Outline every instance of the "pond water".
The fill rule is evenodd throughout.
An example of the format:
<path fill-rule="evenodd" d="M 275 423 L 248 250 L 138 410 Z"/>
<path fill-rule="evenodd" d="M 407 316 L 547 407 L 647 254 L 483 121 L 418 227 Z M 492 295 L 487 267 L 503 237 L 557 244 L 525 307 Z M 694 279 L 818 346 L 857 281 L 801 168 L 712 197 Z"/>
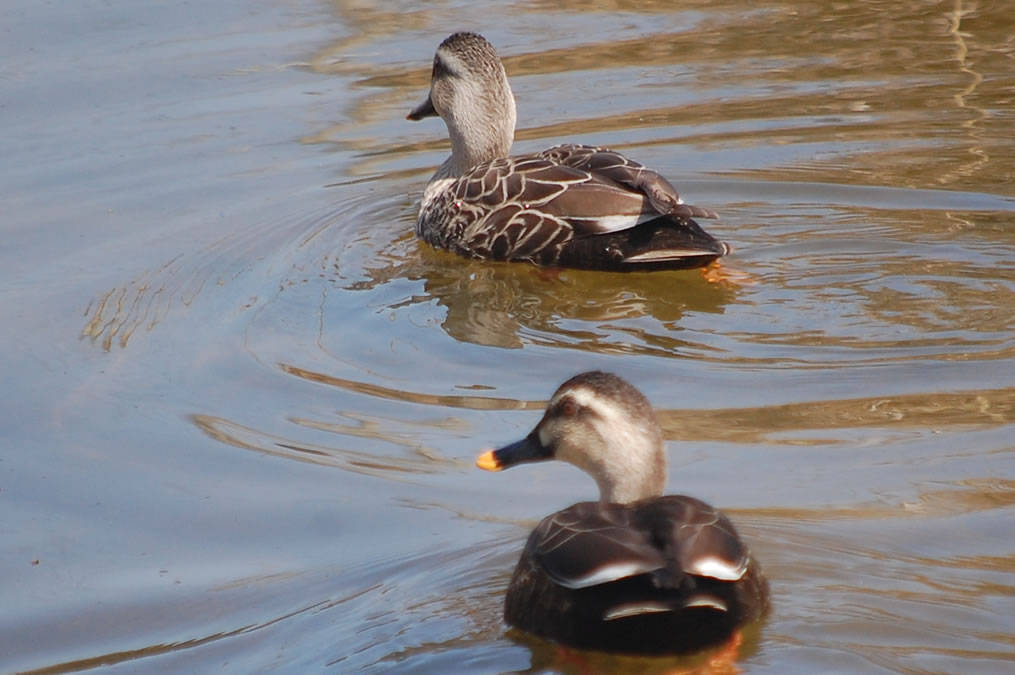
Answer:
<path fill-rule="evenodd" d="M 489 475 L 472 467 L 478 450 L 525 434 L 556 385 L 580 370 L 611 369 L 637 384 L 657 406 L 668 438 L 670 491 L 691 494 L 728 510 L 770 577 L 775 611 L 743 641 L 734 666 L 745 672 L 1007 672 L 1015 661 L 1015 15 L 1002 3 L 944 1 L 823 3 L 699 1 L 441 2 L 410 10 L 397 1 L 237 0 L 191 6 L 85 0 L 73 3 L 7 2 L 0 45 L 0 313 L 0 429 L 0 670 L 47 672 L 646 672 L 683 667 L 731 670 L 707 660 L 564 659 L 553 648 L 506 630 L 500 618 L 504 590 L 525 536 L 542 515 L 597 494 L 591 479 L 555 462 Z M 688 200 L 720 213 L 708 229 L 736 249 L 725 264 L 747 277 L 737 285 L 710 285 L 696 271 L 629 275 L 567 271 L 549 278 L 527 265 L 476 263 L 431 250 L 411 235 L 421 188 L 449 150 L 442 122 L 403 120 L 426 92 L 434 47 L 456 28 L 483 32 L 502 54 L 519 106 L 519 152 L 572 140 L 615 147 L 668 176 Z"/>

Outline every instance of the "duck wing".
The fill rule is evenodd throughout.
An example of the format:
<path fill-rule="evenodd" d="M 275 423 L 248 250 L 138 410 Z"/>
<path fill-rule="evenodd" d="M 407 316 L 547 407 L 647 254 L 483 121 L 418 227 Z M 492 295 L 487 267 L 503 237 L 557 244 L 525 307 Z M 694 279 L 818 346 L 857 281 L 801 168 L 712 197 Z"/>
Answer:
<path fill-rule="evenodd" d="M 715 217 L 714 213 L 682 203 L 674 188 L 662 176 L 614 152 L 588 146 L 568 145 L 533 154 L 498 159 L 469 171 L 422 209 L 416 231 L 429 244 L 468 256 L 501 260 L 525 260 L 545 265 L 562 264 L 575 267 L 616 268 L 630 263 L 663 264 L 691 260 L 691 265 L 723 255 L 728 250 L 691 220 L 692 215 Z"/>
<path fill-rule="evenodd" d="M 561 145 L 541 153 L 562 165 L 588 172 L 591 181 L 575 187 L 554 201 L 552 207 L 564 209 L 568 214 L 567 220 L 575 229 L 575 235 L 561 252 L 560 263 L 571 266 L 589 266 L 626 271 L 637 269 L 675 269 L 702 266 L 729 252 L 729 247 L 702 229 L 691 217 L 716 218 L 715 212 L 684 203 L 671 183 L 660 174 L 611 150 L 581 145 Z"/>
<path fill-rule="evenodd" d="M 632 506 L 632 526 L 649 533 L 652 540 L 665 551 L 665 558 L 672 563 L 670 568 L 686 574 L 728 582 L 738 581 L 747 573 L 751 560 L 749 552 L 740 539 L 731 521 L 719 510 L 697 499 L 683 496 L 667 496 L 644 501 Z"/>
<path fill-rule="evenodd" d="M 543 151 L 539 155 L 561 165 L 589 173 L 590 181 L 573 192 L 588 204 L 585 210 L 595 210 L 603 216 L 587 223 L 587 231 L 579 231 L 577 235 L 600 234 L 617 231 L 617 216 L 627 216 L 634 210 L 631 205 L 638 204 L 639 223 L 663 216 L 668 216 L 684 224 L 694 217 L 716 219 L 717 215 L 712 211 L 684 203 L 675 188 L 664 176 L 612 150 L 586 145 L 562 144 Z M 635 226 L 631 224 L 618 229 Z"/>
<path fill-rule="evenodd" d="M 669 496 L 626 505 L 591 502 L 577 504 L 545 518 L 531 534 L 527 546 L 528 557 L 555 582 L 572 590 L 607 583 L 642 574 L 652 574 L 655 586 L 676 588 L 684 584 L 686 574 L 730 583 L 741 579 L 748 571 L 750 556 L 729 519 L 719 511 L 705 503 L 690 497 Z"/>
<path fill-rule="evenodd" d="M 531 560 L 556 583 L 569 589 L 585 588 L 665 568 L 666 561 L 661 550 L 652 543 L 648 532 L 632 527 L 627 510 L 617 505 L 589 502 L 577 504 L 546 517 L 530 535 L 526 549 Z"/>

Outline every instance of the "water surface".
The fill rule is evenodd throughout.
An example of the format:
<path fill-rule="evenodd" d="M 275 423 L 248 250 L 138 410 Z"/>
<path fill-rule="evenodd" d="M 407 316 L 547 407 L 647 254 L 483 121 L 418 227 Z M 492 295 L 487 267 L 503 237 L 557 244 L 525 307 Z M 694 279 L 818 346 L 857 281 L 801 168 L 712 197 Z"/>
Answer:
<path fill-rule="evenodd" d="M 1002 3 L 864 1 L 856 3 L 614 2 L 444 3 L 408 11 L 399 3 L 233 0 L 194 13 L 115 1 L 59 7 L 22 2 L 5 9 L 0 57 L 2 340 L 0 491 L 0 668 L 5 671 L 348 672 L 656 671 L 677 665 L 721 669 L 706 656 L 687 662 L 560 658 L 551 647 L 508 631 L 499 618 L 504 590 L 526 533 L 541 516 L 595 494 L 592 481 L 567 465 L 535 465 L 493 475 L 472 468 L 479 449 L 524 435 L 557 384 L 581 369 L 612 369 L 638 385 L 657 406 L 668 440 L 671 488 L 728 509 L 771 579 L 775 612 L 745 637 L 736 659 L 743 672 L 1006 672 L 1015 660 L 1015 109 L 1015 20 Z M 736 249 L 726 263 L 747 277 L 741 285 L 710 285 L 695 271 L 628 275 L 567 271 L 550 278 L 525 265 L 475 263 L 432 250 L 411 236 L 421 187 L 449 150 L 441 122 L 408 123 L 403 115 L 425 95 L 433 49 L 452 29 L 483 31 L 503 55 L 519 107 L 518 151 L 576 140 L 619 148 L 670 177 L 687 199 L 721 213 L 709 229 Z"/>

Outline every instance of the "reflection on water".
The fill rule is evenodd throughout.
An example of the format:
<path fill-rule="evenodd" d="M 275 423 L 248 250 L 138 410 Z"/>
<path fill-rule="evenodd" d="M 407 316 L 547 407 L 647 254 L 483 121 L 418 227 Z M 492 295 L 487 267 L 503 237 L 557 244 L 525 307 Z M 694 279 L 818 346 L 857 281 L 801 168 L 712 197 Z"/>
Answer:
<path fill-rule="evenodd" d="M 933 429 L 939 432 L 955 429 L 963 430 L 1004 428 L 1015 422 L 1015 388 L 998 390 L 982 390 L 974 392 L 948 392 L 853 399 L 825 400 L 809 400 L 802 403 L 744 408 L 724 408 L 713 410 L 663 410 L 658 412 L 667 438 L 702 441 L 726 441 L 755 444 L 764 443 L 785 443 L 800 444 L 808 442 L 797 432 L 842 429 L 890 429 L 894 432 L 915 429 Z M 825 437 L 820 442 L 825 443 L 829 440 Z"/>
<path fill-rule="evenodd" d="M 346 672 L 561 672 L 698 668 L 705 672 L 1004 672 L 1013 660 L 1015 460 L 1015 120 L 1011 90 L 1015 16 L 1004 4 L 948 0 L 794 3 L 570 1 L 430 6 L 336 0 L 323 5 L 286 4 L 297 27 L 245 29 L 232 15 L 208 15 L 209 37 L 150 20 L 147 34 L 36 35 L 37 42 L 91 54 L 99 41 L 139 56 L 138 39 L 164 46 L 149 78 L 165 89 L 141 106 L 118 86 L 105 59 L 80 72 L 99 99 L 82 98 L 45 54 L 31 65 L 15 55 L 6 127 L 22 131 L 34 90 L 69 91 L 63 116 L 12 144 L 11 182 L 17 208 L 0 261 L 16 271 L 0 299 L 10 320 L 5 409 L 17 450 L 3 456 L 5 604 L 0 613 L 0 651 L 16 670 L 72 671 L 112 664 L 139 671 Z M 546 645 L 506 631 L 500 619 L 503 593 L 525 535 L 541 516 L 594 494 L 594 485 L 565 465 L 487 479 L 471 466 L 476 450 L 529 429 L 557 382 L 589 367 L 620 371 L 656 403 L 672 456 L 670 486 L 727 508 L 770 575 L 776 610 L 729 662 L 709 653 L 692 662 L 562 658 Z M 411 235 L 419 193 L 449 148 L 440 121 L 413 126 L 402 119 L 427 86 L 433 49 L 453 27 L 485 32 L 502 54 L 519 102 L 519 151 L 576 140 L 620 148 L 669 176 L 688 199 L 721 213 L 713 231 L 736 248 L 727 262 L 750 281 L 729 287 L 706 283 L 696 271 L 623 275 L 481 263 L 430 250 Z M 47 223 L 79 202 L 101 206 L 101 222 Z M 65 239 L 82 246 L 56 264 L 47 255 Z M 281 43 L 301 45 L 300 59 L 275 55 Z M 49 178 L 21 168 L 48 164 L 62 170 Z M 245 0 L 215 7 L 250 17 Z M 89 237 L 119 226 L 93 249 Z"/>
<path fill-rule="evenodd" d="M 341 448 L 310 444 L 270 435 L 247 426 L 242 426 L 224 419 L 203 415 L 193 415 L 193 423 L 210 437 L 220 442 L 269 455 L 335 467 L 356 473 L 391 479 L 392 474 L 405 473 L 431 473 L 438 470 L 441 463 L 462 464 L 440 457 L 437 452 L 420 446 L 416 434 L 394 434 L 376 420 L 362 419 L 358 415 L 348 414 L 355 424 L 326 423 L 314 420 L 293 419 L 289 421 L 296 425 L 343 437 L 378 439 L 402 448 L 410 456 L 379 459 L 376 454 Z"/>
<path fill-rule="evenodd" d="M 730 289 L 705 282 L 696 272 L 660 274 L 597 274 L 574 270 L 543 271 L 527 265 L 480 263 L 420 247 L 420 258 L 402 268 L 390 267 L 367 271 L 371 281 L 357 285 L 356 289 L 371 288 L 393 278 L 423 279 L 422 293 L 390 307 L 397 311 L 418 303 L 435 303 L 446 311 L 441 324 L 448 335 L 460 341 L 495 347 L 519 348 L 527 344 L 579 345 L 596 339 L 595 324 L 610 326 L 646 316 L 654 317 L 658 322 L 675 325 L 685 311 L 720 313 L 724 299 L 734 294 Z M 661 348 L 672 354 L 680 343 L 660 335 L 658 340 L 667 340 L 667 345 L 644 344 L 645 351 Z M 610 351 L 610 346 L 603 342 L 603 351 Z M 616 349 L 625 350 L 627 346 L 616 345 Z"/>
<path fill-rule="evenodd" d="M 632 675 L 683 674 L 736 675 L 743 672 L 736 664 L 737 660 L 749 658 L 757 653 L 762 636 L 759 624 L 752 624 L 743 629 L 732 643 L 707 653 L 678 657 L 659 657 L 651 658 L 591 652 L 585 653 L 563 650 L 555 645 L 513 629 L 508 632 L 508 637 L 532 651 L 531 664 L 525 672 L 537 673 L 548 672 L 576 675 L 584 673 L 623 673 Z"/>

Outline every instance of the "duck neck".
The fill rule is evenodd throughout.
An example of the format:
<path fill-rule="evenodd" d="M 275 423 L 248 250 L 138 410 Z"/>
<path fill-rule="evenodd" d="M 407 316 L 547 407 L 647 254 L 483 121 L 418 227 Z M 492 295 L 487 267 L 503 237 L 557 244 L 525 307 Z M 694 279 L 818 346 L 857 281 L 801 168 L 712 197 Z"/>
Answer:
<path fill-rule="evenodd" d="M 662 445 L 661 434 L 644 439 L 645 446 L 641 452 L 637 451 L 626 453 L 621 457 L 611 456 L 609 465 L 600 467 L 593 473 L 600 489 L 600 501 L 604 503 L 628 503 L 662 495 L 664 490 L 666 477 L 666 463 Z"/>
<path fill-rule="evenodd" d="M 513 141 L 516 121 L 516 111 L 513 96 L 505 80 L 503 93 L 494 100 L 486 101 L 481 105 L 459 109 L 445 118 L 452 146 L 452 155 L 445 163 L 450 176 L 460 176 L 475 167 L 509 155 Z"/>
<path fill-rule="evenodd" d="M 664 485 L 665 469 L 658 474 L 641 476 L 636 478 L 629 478 L 619 481 L 597 480 L 600 490 L 600 502 L 605 503 L 629 503 L 648 498 L 662 495 Z"/>

